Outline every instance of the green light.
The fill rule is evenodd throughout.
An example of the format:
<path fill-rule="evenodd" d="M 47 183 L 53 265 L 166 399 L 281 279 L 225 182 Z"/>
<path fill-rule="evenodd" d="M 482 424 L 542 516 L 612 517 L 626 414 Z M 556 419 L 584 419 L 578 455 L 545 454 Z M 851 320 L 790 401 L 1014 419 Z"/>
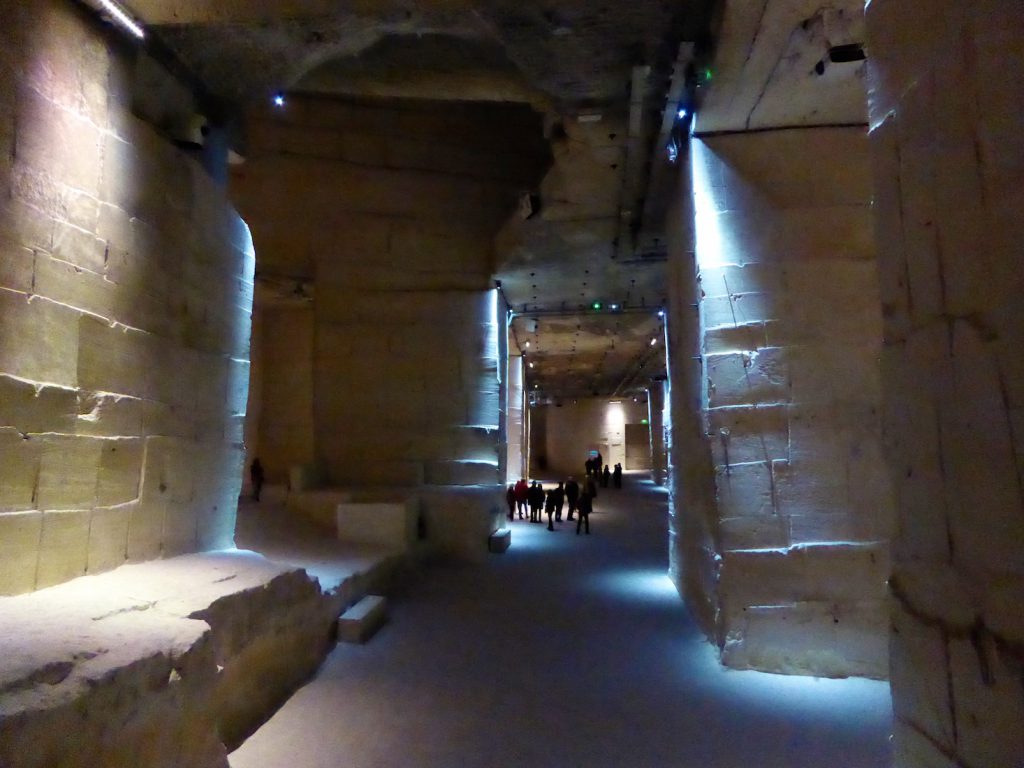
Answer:
<path fill-rule="evenodd" d="M 647 419 L 642 419 L 640 423 L 646 425 L 649 424 L 649 420 Z"/>
<path fill-rule="evenodd" d="M 704 77 L 706 81 L 708 81 L 712 80 L 712 76 L 713 74 L 711 69 L 707 68 L 704 72 Z"/>
<path fill-rule="evenodd" d="M 602 309 L 604 305 L 600 302 L 596 302 L 596 300 L 592 305 L 593 309 L 598 311 Z"/>

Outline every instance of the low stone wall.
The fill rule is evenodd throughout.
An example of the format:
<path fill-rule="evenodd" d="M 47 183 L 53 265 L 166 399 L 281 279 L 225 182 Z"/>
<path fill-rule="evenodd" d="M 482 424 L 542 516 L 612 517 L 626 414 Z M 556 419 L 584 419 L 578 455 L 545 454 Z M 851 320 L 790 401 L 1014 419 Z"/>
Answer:
<path fill-rule="evenodd" d="M 352 573 L 326 593 L 303 569 L 274 563 L 253 552 L 225 551 L 124 567 L 102 575 L 82 578 L 29 595 L 0 599 L 0 625 L 19 629 L 0 638 L 0 764 L 7 768 L 181 768 L 227 768 L 227 753 L 268 717 L 278 705 L 315 671 L 330 648 L 335 617 L 385 575 L 391 561 L 379 558 L 365 571 Z"/>

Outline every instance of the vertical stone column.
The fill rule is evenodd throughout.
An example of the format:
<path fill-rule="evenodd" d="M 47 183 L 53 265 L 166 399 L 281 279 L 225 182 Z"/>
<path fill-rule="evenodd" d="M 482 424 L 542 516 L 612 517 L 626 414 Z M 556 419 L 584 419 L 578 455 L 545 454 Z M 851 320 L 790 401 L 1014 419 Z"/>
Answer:
<path fill-rule="evenodd" d="M 665 388 L 665 382 L 654 382 L 648 390 L 648 396 L 652 473 L 652 481 L 657 485 L 664 485 L 666 474 L 666 454 L 664 420 Z"/>
<path fill-rule="evenodd" d="M 981 0 L 967 4 L 945 0 L 873 0 L 868 7 L 871 136 L 884 325 L 883 378 L 885 445 L 898 501 L 893 573 L 892 687 L 896 722 L 896 764 L 902 768 L 1024 765 L 1024 624 L 1021 620 L 1024 597 L 1024 320 L 1022 254 L 1024 239 L 1024 134 L 1019 126 L 1024 109 L 1024 10 L 1018 0 Z"/>
<path fill-rule="evenodd" d="M 525 392 L 524 385 L 524 358 L 517 353 L 509 356 L 508 369 L 508 436 L 506 482 L 513 483 L 527 474 L 525 463 L 527 441 Z"/>
<path fill-rule="evenodd" d="M 18 594 L 136 561 L 231 546 L 244 457 L 242 429 L 247 398 L 254 258 L 248 229 L 228 204 L 223 191 L 199 165 L 130 112 L 133 57 L 107 26 L 68 2 L 39 0 L 31 3 L 3 3 L 4 24 L 0 26 L 0 204 L 0 594 Z"/>

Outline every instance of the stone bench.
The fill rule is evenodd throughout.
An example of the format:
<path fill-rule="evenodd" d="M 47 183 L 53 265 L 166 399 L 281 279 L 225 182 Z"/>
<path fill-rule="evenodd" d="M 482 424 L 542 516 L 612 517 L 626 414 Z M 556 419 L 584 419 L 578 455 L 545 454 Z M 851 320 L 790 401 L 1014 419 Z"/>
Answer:
<path fill-rule="evenodd" d="M 507 528 L 501 528 L 492 533 L 488 541 L 488 548 L 491 553 L 503 553 L 508 550 L 511 544 L 511 529 Z"/>
<path fill-rule="evenodd" d="M 386 609 L 387 605 L 385 597 L 374 595 L 368 595 L 344 612 L 338 620 L 338 638 L 340 642 L 360 644 L 371 638 L 386 620 Z"/>

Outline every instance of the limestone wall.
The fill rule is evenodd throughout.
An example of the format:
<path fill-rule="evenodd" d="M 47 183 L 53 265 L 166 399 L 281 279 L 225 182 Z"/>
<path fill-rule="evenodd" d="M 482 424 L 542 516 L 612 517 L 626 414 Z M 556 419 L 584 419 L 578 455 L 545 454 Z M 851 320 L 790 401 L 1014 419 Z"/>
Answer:
<path fill-rule="evenodd" d="M 625 424 L 639 424 L 648 417 L 647 403 L 634 403 L 631 397 L 616 400 L 585 398 L 558 406 L 549 405 L 534 409 L 535 416 L 538 410 L 543 411 L 545 418 L 545 447 L 548 471 L 580 478 L 584 473 L 584 464 L 590 450 L 601 450 L 604 463 L 611 467 L 618 463 L 625 465 Z"/>
<path fill-rule="evenodd" d="M 715 512 L 705 523 L 714 548 L 714 571 L 688 587 L 715 590 L 716 631 L 725 664 L 795 673 L 887 675 L 885 591 L 892 506 L 881 454 L 879 366 L 881 323 L 871 221 L 868 151 L 864 130 L 823 128 L 710 137 L 693 141 L 692 152 L 701 347 L 703 428 L 714 469 Z"/>
<path fill-rule="evenodd" d="M 111 42 L 118 33 L 100 27 L 91 14 L 70 3 L 42 0 L 32 3 L 0 2 L 4 20 L 0 33 L 0 186 L 0 500 L 0 594 L 21 593 L 136 560 L 231 545 L 241 472 L 241 443 L 247 384 L 253 257 L 247 229 L 202 169 L 129 114 L 131 65 Z"/>
<path fill-rule="evenodd" d="M 1024 191 L 1024 136 L 1019 127 L 1024 108 L 1024 10 L 1014 0 L 984 0 L 975 3 L 874 1 L 868 6 L 871 130 L 885 339 L 883 370 L 885 442 L 897 500 L 897 532 L 894 545 L 892 667 L 897 763 L 902 768 L 1024 765 L 1024 622 L 1024 504 L 1021 491 L 1024 474 L 1024 313 L 1021 306 Z"/>
<path fill-rule="evenodd" d="M 267 483 L 286 484 L 290 466 L 314 463 L 313 389 L 314 315 L 312 305 L 282 306 L 271 305 L 261 307 L 259 385 L 262 391 L 259 409 L 251 420 L 258 425 L 258 454 L 265 469 Z M 255 366 L 253 387 L 257 387 Z M 278 375 L 264 375 L 271 370 Z"/>
<path fill-rule="evenodd" d="M 519 194 L 537 180 L 543 140 L 540 117 L 522 107 L 395 102 L 350 103 L 332 99 L 294 96 L 282 110 L 257 111 L 251 115 L 248 158 L 232 179 L 232 194 L 253 224 L 261 276 L 305 281 L 314 297 L 307 314 L 267 311 L 263 328 L 264 379 L 260 437 L 269 472 L 276 476 L 294 462 L 313 460 L 324 469 L 329 484 L 362 487 L 441 487 L 453 489 L 449 505 L 453 519 L 468 502 L 458 487 L 490 485 L 487 498 L 500 508 L 501 418 L 500 341 L 505 325 L 493 279 L 493 239 L 499 227 L 514 210 Z M 433 493 L 423 497 L 428 530 L 449 537 L 443 502 Z"/>

